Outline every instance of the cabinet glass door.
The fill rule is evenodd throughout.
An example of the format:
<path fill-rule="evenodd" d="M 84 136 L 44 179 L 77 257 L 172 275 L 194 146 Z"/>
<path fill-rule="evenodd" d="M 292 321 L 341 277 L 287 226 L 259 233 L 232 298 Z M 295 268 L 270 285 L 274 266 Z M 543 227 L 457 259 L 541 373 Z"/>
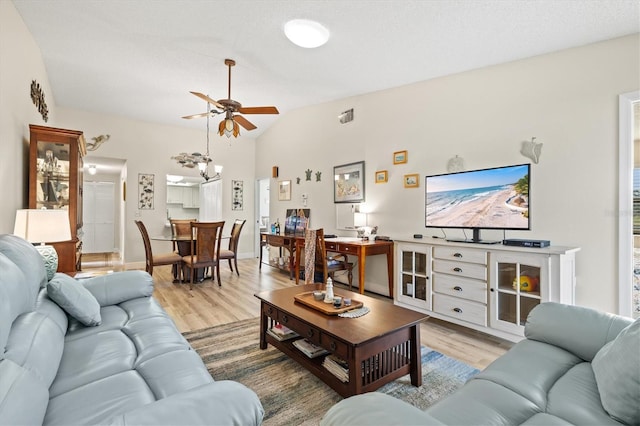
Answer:
<path fill-rule="evenodd" d="M 495 282 L 492 288 L 494 308 L 493 312 L 494 326 L 510 331 L 517 331 L 522 332 L 530 311 L 541 302 L 541 283 L 545 279 L 546 271 L 544 263 L 536 264 L 535 259 L 524 260 L 515 259 L 510 256 L 498 256 L 496 263 Z"/>
<path fill-rule="evenodd" d="M 69 183 L 70 169 L 69 145 L 64 143 L 59 143 L 38 141 L 37 146 L 36 199 L 36 208 L 57 209 L 69 209 L 70 195 L 70 187 Z"/>
<path fill-rule="evenodd" d="M 400 281 L 401 287 L 399 296 L 406 302 L 410 303 L 414 302 L 417 306 L 430 308 L 429 268 L 428 257 L 425 248 L 420 247 L 421 251 L 414 250 L 407 248 L 402 248 L 400 252 L 401 262 Z"/>

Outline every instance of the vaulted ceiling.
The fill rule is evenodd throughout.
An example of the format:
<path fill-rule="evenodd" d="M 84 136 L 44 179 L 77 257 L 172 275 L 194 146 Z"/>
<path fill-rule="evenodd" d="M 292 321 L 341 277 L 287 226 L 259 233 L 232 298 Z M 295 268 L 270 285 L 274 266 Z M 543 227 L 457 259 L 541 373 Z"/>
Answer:
<path fill-rule="evenodd" d="M 246 106 L 276 105 L 282 114 L 297 108 L 384 89 L 635 33 L 640 30 L 640 2 L 633 0 L 535 0 L 401 0 L 214 0 L 12 0 L 41 49 L 56 105 L 166 124 L 204 128 L 204 120 L 182 120 L 181 116 L 205 111 L 207 103 L 188 93 L 196 90 L 219 100 L 227 95 L 227 70 L 223 59 L 234 58 L 231 97 Z M 293 18 L 313 19 L 327 27 L 331 34 L 328 44 L 316 49 L 304 49 L 291 44 L 283 34 L 283 24 Z M 244 135 L 256 136 L 276 120 L 278 116 L 250 116 L 259 129 Z"/>

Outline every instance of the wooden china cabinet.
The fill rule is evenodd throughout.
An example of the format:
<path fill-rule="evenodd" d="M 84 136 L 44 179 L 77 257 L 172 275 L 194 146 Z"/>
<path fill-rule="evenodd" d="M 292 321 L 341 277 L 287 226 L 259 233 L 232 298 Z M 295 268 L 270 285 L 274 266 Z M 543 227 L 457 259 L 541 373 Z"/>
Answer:
<path fill-rule="evenodd" d="M 59 209 L 68 210 L 70 223 L 71 240 L 49 244 L 56 248 L 59 257 L 58 272 L 73 272 L 81 269 L 81 263 L 82 243 L 81 239 L 83 222 L 82 206 L 83 186 L 83 157 L 86 153 L 86 144 L 82 131 L 62 129 L 36 125 L 30 125 L 29 186 L 29 208 L 36 209 Z"/>

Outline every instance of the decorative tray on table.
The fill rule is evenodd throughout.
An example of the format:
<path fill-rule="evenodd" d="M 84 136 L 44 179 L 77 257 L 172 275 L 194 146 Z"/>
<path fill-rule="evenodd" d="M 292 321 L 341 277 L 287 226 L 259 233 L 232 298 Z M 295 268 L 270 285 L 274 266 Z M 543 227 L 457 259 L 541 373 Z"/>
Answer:
<path fill-rule="evenodd" d="M 350 306 L 345 306 L 344 303 L 338 308 L 334 307 L 333 303 L 326 303 L 322 300 L 316 300 L 313 295 L 313 291 L 309 292 L 304 292 L 294 296 L 295 301 L 299 302 L 305 305 L 322 312 L 323 313 L 329 315 L 336 315 L 355 309 L 363 307 L 363 303 L 352 298 Z M 344 301 L 344 297 L 340 294 L 335 294 L 336 297 L 341 297 Z"/>

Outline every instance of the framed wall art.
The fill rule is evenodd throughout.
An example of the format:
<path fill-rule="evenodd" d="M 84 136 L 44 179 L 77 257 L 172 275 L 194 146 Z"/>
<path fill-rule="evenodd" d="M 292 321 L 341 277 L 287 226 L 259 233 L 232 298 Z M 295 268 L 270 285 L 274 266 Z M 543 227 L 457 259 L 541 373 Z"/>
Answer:
<path fill-rule="evenodd" d="M 407 188 L 415 188 L 419 187 L 419 174 L 407 174 L 405 175 L 404 176 L 404 187 Z"/>
<path fill-rule="evenodd" d="M 385 170 L 381 170 L 383 171 L 376 171 L 375 174 L 375 183 L 386 183 L 388 180 L 388 172 Z"/>
<path fill-rule="evenodd" d="M 394 152 L 393 157 L 393 164 L 402 164 L 407 163 L 408 158 L 408 154 L 406 150 L 402 150 L 404 151 L 400 151 Z"/>
<path fill-rule="evenodd" d="M 243 210 L 243 180 L 232 180 L 232 211 L 239 211 Z"/>
<path fill-rule="evenodd" d="M 359 162 L 351 163 L 334 167 L 334 203 L 344 203 L 365 202 L 365 190 L 364 161 Z"/>
<path fill-rule="evenodd" d="M 278 184 L 278 200 L 281 201 L 287 201 L 291 200 L 291 180 L 287 180 L 283 181 L 279 181 Z"/>
<path fill-rule="evenodd" d="M 147 209 L 151 210 L 154 209 L 154 174 L 146 174 L 138 173 L 139 192 L 139 197 L 138 209 Z"/>

